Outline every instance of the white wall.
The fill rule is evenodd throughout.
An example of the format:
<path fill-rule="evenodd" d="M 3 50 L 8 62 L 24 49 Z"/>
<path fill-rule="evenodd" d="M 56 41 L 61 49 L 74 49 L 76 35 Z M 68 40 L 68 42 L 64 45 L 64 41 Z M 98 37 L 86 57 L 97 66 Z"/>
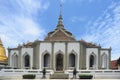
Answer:
<path fill-rule="evenodd" d="M 43 52 L 48 51 L 51 55 L 51 50 L 52 44 L 50 43 L 45 42 L 47 43 L 40 43 L 40 54 L 45 53 Z"/>
<path fill-rule="evenodd" d="M 22 48 L 21 50 L 22 58 L 21 56 L 22 63 L 21 61 L 22 67 L 23 69 L 24 67 L 24 62 L 23 64 L 24 61 L 23 56 L 27 53 L 30 57 L 30 67 L 32 70 L 33 64 L 33 48 Z"/>
<path fill-rule="evenodd" d="M 11 50 L 10 53 L 10 67 L 13 67 L 12 58 L 13 55 L 16 54 L 17 54 L 18 57 L 21 57 L 19 55 L 19 51 L 17 50 Z"/>
<path fill-rule="evenodd" d="M 106 54 L 109 58 L 109 54 L 110 54 L 108 50 L 100 50 L 100 55 L 103 56 L 101 55 Z"/>
<path fill-rule="evenodd" d="M 89 61 L 90 56 L 93 52 L 96 56 L 96 66 L 95 66 L 97 70 L 98 68 L 98 48 L 87 48 L 86 51 L 86 60 L 87 58 L 86 63 L 86 68 L 89 69 L 89 64 L 90 66 Z"/>
<path fill-rule="evenodd" d="M 76 60 L 76 65 L 77 63 L 76 68 L 79 69 L 79 63 L 80 51 L 80 43 L 73 42 L 69 42 L 67 46 L 68 50 L 67 48 L 68 52 L 68 61 L 69 59 L 69 54 L 71 53 L 75 53 L 77 59 Z M 69 60 L 68 63 L 69 65 Z"/>
<path fill-rule="evenodd" d="M 54 45 L 54 56 L 55 56 L 53 61 L 55 62 L 53 62 L 54 68 L 56 68 L 56 56 L 58 53 L 62 53 L 64 57 L 63 60 L 63 68 L 65 68 L 65 52 L 66 54 L 65 49 L 65 42 L 55 42 Z M 53 69 L 55 70 L 57 69 Z"/>
<path fill-rule="evenodd" d="M 110 63 L 109 58 L 109 54 L 110 54 L 108 50 L 101 50 L 100 53 L 100 59 L 103 57 L 101 56 L 105 54 L 106 56 L 107 54 L 107 69 L 109 69 L 109 61 Z M 102 64 L 102 60 L 100 60 L 101 62 L 101 66 Z"/>
<path fill-rule="evenodd" d="M 40 52 L 39 50 L 40 54 L 39 52 L 40 56 L 39 67 L 39 69 L 42 69 L 43 63 L 43 56 L 45 53 L 49 53 L 51 57 L 52 47 L 52 43 L 48 42 L 43 42 L 45 43 L 40 43 L 40 50 L 39 48 Z M 51 60 L 50 63 L 51 65 Z"/>
<path fill-rule="evenodd" d="M 55 43 L 54 44 L 54 54 L 57 54 L 57 52 L 62 51 L 64 56 L 65 52 L 65 43 L 63 42 L 57 42 Z"/>
<path fill-rule="evenodd" d="M 54 69 L 56 66 L 56 56 L 58 52 L 59 54 L 59 52 L 63 54 L 64 57 L 63 62 L 64 60 L 63 65 L 64 69 L 65 67 L 65 54 L 70 54 L 71 53 L 74 51 L 74 53 L 75 53 L 77 57 L 77 62 L 76 60 L 77 64 L 76 62 L 77 65 L 76 66 L 79 70 L 79 61 L 80 47 L 80 43 L 78 42 L 79 43 L 75 42 L 69 42 L 67 46 L 67 51 L 68 49 L 67 53 L 66 52 L 66 43 L 64 42 L 54 42 L 53 49 L 54 50 L 53 53 L 54 55 L 53 60 L 54 62 L 53 63 Z M 51 55 L 52 51 L 52 43 L 48 42 L 41 42 L 40 45 L 40 50 L 39 48 L 40 55 L 40 59 L 39 68 L 42 69 L 43 65 L 43 54 L 48 53 Z M 50 62 L 51 64 L 51 61 Z"/>

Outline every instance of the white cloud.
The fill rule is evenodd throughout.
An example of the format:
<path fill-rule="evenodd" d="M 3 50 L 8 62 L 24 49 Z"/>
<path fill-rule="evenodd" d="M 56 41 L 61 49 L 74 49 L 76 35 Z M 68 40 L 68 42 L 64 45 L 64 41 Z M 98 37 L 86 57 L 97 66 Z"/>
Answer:
<path fill-rule="evenodd" d="M 97 1 L 101 1 L 99 0 L 61 0 L 62 3 L 70 2 L 73 3 L 74 2 L 81 3 L 85 2 L 86 4 L 86 2 L 91 3 Z"/>
<path fill-rule="evenodd" d="M 67 1 L 65 0 L 59 0 L 63 3 L 65 3 Z"/>
<path fill-rule="evenodd" d="M 40 21 L 38 24 L 37 19 L 39 13 L 40 16 L 40 13 L 44 12 L 49 6 L 49 2 L 46 0 L 6 0 L 2 1 L 0 1 L 0 36 L 6 48 L 9 46 L 10 47 L 15 47 L 19 44 L 24 42 L 28 42 L 26 41 L 30 40 L 32 41 L 39 38 L 42 39 L 45 33 L 44 29 L 43 28 L 40 23 Z"/>
<path fill-rule="evenodd" d="M 81 22 L 86 20 L 88 18 L 84 16 L 78 17 L 80 16 L 73 16 L 73 18 L 72 16 L 70 20 L 73 22 Z"/>
<path fill-rule="evenodd" d="M 114 59 L 118 59 L 116 58 L 120 57 L 120 44 L 119 46 L 120 38 L 120 2 L 116 3 L 115 2 L 111 4 L 105 11 L 95 22 L 91 22 L 88 26 L 89 26 L 87 32 L 83 37 L 85 40 L 92 42 L 91 41 L 98 43 L 99 43 L 104 47 L 108 47 L 108 49 L 111 45 L 112 49 L 112 60 Z"/>

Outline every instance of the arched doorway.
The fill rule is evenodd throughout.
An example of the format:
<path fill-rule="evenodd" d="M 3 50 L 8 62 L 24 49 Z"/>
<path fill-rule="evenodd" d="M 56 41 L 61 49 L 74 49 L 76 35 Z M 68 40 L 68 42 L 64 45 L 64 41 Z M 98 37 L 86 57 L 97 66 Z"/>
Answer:
<path fill-rule="evenodd" d="M 29 55 L 25 55 L 24 60 L 24 67 L 29 68 L 30 66 L 30 56 Z"/>
<path fill-rule="evenodd" d="M 93 53 L 91 56 L 90 54 L 90 58 L 89 62 L 90 60 L 89 67 L 91 68 L 95 68 L 96 64 L 95 59 L 96 61 L 95 56 Z"/>
<path fill-rule="evenodd" d="M 90 67 L 93 67 L 94 63 L 94 56 L 92 54 L 90 57 Z"/>
<path fill-rule="evenodd" d="M 48 53 L 44 55 L 44 67 L 50 67 L 50 55 Z"/>
<path fill-rule="evenodd" d="M 75 67 L 75 56 L 72 52 L 69 56 L 69 67 Z"/>
<path fill-rule="evenodd" d="M 58 71 L 62 71 L 63 69 L 63 54 L 60 53 L 56 55 L 56 70 Z"/>

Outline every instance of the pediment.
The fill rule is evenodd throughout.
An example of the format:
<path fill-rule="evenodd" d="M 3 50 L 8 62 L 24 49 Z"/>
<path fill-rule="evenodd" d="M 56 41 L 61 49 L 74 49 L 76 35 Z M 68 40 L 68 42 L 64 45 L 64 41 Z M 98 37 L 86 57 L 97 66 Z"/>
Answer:
<path fill-rule="evenodd" d="M 67 41 L 76 40 L 71 36 L 73 35 L 70 35 L 63 30 L 60 29 L 55 31 L 47 37 L 46 38 L 45 40 L 54 41 Z"/>
<path fill-rule="evenodd" d="M 49 36 L 54 37 L 66 37 L 70 35 L 67 35 L 64 31 L 60 30 L 58 30 L 56 31 L 51 35 Z"/>

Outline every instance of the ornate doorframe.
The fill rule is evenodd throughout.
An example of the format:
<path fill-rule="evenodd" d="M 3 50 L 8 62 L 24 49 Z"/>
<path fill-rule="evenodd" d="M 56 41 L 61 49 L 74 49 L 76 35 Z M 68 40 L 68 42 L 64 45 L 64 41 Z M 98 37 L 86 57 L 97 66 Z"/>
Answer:
<path fill-rule="evenodd" d="M 56 56 L 56 71 L 63 71 L 64 66 L 64 62 L 62 61 L 64 61 L 64 57 L 62 53 L 58 53 Z"/>

